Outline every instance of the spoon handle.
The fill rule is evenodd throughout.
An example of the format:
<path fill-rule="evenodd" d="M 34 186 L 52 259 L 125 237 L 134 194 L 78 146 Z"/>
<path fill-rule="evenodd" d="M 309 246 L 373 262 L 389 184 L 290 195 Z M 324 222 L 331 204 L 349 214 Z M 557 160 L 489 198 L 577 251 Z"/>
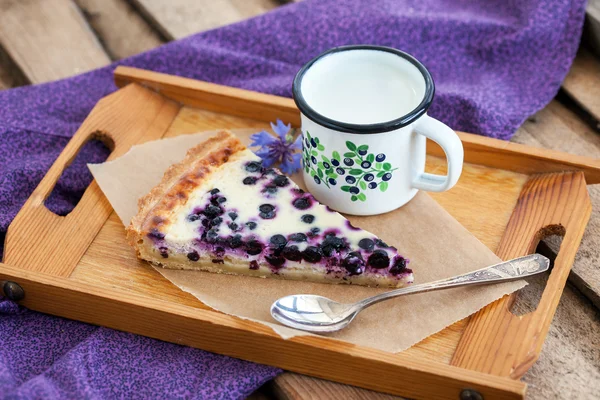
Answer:
<path fill-rule="evenodd" d="M 475 271 L 461 275 L 445 279 L 398 289 L 387 292 L 368 298 L 356 303 L 356 307 L 359 309 L 365 308 L 387 299 L 408 294 L 425 292 L 467 285 L 476 285 L 510 281 L 525 278 L 548 270 L 549 266 L 549 259 L 539 254 L 533 254 L 494 265 Z"/>

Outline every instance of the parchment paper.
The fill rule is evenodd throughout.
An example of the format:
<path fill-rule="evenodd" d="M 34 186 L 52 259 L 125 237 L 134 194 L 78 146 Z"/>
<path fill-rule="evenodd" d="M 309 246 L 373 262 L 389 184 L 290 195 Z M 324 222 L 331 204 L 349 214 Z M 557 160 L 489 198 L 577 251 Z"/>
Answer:
<path fill-rule="evenodd" d="M 349 216 L 352 223 L 376 234 L 386 242 L 397 247 L 399 252 L 410 259 L 409 267 L 413 269 L 416 284 L 444 278 L 478 269 L 501 261 L 494 254 L 425 193 L 420 192 L 409 204 L 395 211 L 382 215 L 367 217 Z M 502 284 L 463 288 L 405 296 L 378 304 L 361 313 L 348 328 L 328 336 L 338 339 L 391 352 L 399 352 L 473 313 L 502 296 L 526 286 L 524 280 Z M 284 338 L 308 334 L 278 324 L 269 314 L 270 305 L 280 297 L 293 294 L 308 293 L 318 294 L 343 302 L 352 302 L 388 290 L 346 285 L 333 285 L 215 274 L 204 272 L 172 270 L 155 268 L 166 278 L 183 290 L 190 293 L 207 305 L 222 312 L 257 321 L 270 326 Z M 188 149 L 212 135 L 214 131 L 149 142 L 132 148 L 127 154 L 114 161 L 88 166 L 125 226 L 137 212 L 137 199 L 150 191 L 161 179 L 165 170 L 172 164 L 181 160 Z M 246 144 L 251 133 L 245 130 L 235 132 Z M 297 174 L 291 178 L 302 186 L 302 176 Z"/>

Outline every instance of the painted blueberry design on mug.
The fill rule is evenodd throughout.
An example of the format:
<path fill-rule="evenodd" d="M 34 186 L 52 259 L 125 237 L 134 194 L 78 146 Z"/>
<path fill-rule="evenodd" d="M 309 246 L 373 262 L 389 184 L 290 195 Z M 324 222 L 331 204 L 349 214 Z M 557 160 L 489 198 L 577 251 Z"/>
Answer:
<path fill-rule="evenodd" d="M 305 172 L 313 178 L 316 184 L 323 184 L 329 188 L 341 184 L 340 189 L 350 194 L 352 201 L 366 201 L 368 192 L 374 190 L 387 191 L 393 172 L 398 168 L 392 168 L 391 164 L 386 161 L 386 155 L 382 153 L 376 154 L 370 153 L 368 145 L 357 145 L 351 141 L 346 141 L 347 151 L 342 155 L 337 151 L 332 152 L 330 158 L 324 155 L 325 148 L 320 142 L 318 137 L 312 137 L 309 132 L 304 132 L 303 161 Z"/>

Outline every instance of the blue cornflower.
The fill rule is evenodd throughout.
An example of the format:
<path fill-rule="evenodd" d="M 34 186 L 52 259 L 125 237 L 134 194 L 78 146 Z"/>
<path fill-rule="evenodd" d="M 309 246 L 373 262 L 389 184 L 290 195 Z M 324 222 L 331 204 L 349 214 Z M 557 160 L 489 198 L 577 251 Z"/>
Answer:
<path fill-rule="evenodd" d="M 252 142 L 250 146 L 260 146 L 260 148 L 254 152 L 263 159 L 263 166 L 268 167 L 279 162 L 281 171 L 287 174 L 291 174 L 301 168 L 301 153 L 295 150 L 302 150 L 302 140 L 300 134 L 294 141 L 291 128 L 291 124 L 285 125 L 279 118 L 275 124 L 271 122 L 271 126 L 277 137 L 273 136 L 264 130 L 251 136 Z"/>

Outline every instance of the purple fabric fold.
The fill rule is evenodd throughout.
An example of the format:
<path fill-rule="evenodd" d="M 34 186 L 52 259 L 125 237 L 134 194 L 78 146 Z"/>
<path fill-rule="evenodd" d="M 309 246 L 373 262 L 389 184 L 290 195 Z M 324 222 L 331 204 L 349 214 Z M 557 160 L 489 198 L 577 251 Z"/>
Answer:
<path fill-rule="evenodd" d="M 583 23 L 585 1 L 513 0 L 413 1 L 307 0 L 237 24 L 191 36 L 118 63 L 283 96 L 291 96 L 291 81 L 300 66 L 324 50 L 339 45 L 364 43 L 392 46 L 413 54 L 429 68 L 436 84 L 436 96 L 429 113 L 455 129 L 508 140 L 526 118 L 545 106 L 556 94 L 576 53 Z M 23 310 L 4 299 L 0 304 L 0 397 L 21 398 L 241 398 L 281 371 L 276 369 L 158 341 Z M 116 63 L 104 68 L 61 81 L 0 92 L 0 244 L 10 222 L 97 101 L 116 89 L 111 79 Z M 66 215 L 91 179 L 84 162 L 103 158 L 107 152 L 100 147 L 91 145 L 82 160 L 74 164 L 66 175 L 62 177 L 47 204 L 55 212 Z"/>

